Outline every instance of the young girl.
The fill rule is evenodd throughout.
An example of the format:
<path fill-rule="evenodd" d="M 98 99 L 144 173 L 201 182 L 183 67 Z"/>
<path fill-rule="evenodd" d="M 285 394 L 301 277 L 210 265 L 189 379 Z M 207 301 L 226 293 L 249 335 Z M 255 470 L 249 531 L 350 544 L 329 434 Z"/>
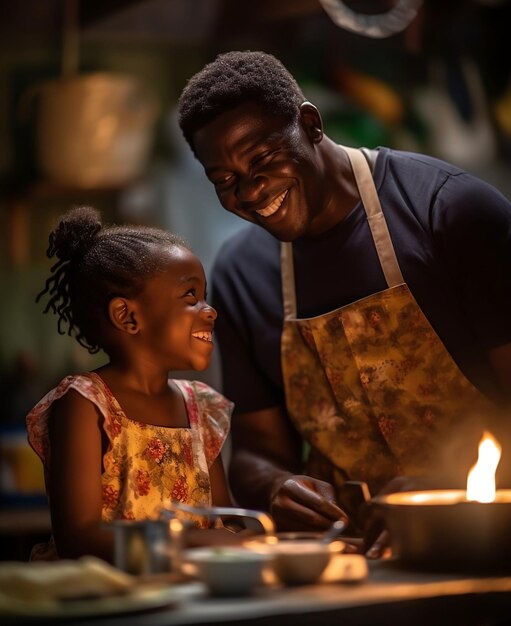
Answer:
<path fill-rule="evenodd" d="M 48 257 L 58 258 L 40 296 L 48 297 L 45 313 L 51 309 L 58 317 L 58 329 L 61 334 L 63 325 L 91 354 L 103 349 L 109 359 L 107 364 L 92 372 L 66 377 L 37 404 L 27 417 L 28 440 L 43 462 L 52 523 L 53 539 L 35 549 L 31 558 L 74 558 L 88 553 L 112 561 L 113 537 L 103 523 L 117 519 L 156 519 L 166 498 L 196 505 L 231 505 L 219 451 L 228 433 L 232 403 L 204 383 L 168 379 L 169 370 L 203 370 L 208 366 L 213 348 L 212 337 L 216 312 L 206 301 L 206 282 L 202 264 L 178 237 L 154 228 L 125 226 L 103 227 L 97 210 L 79 207 L 64 215 L 49 236 Z M 203 518 L 194 520 L 199 528 L 209 526 Z M 224 528 L 204 533 L 229 533 Z"/>

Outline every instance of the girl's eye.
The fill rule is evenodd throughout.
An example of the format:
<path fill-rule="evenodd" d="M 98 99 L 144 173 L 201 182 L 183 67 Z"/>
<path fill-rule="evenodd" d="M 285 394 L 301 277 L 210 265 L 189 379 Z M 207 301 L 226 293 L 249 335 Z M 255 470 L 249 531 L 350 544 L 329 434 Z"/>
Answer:
<path fill-rule="evenodd" d="M 191 297 L 197 300 L 196 290 L 195 288 L 191 288 L 184 294 L 186 298 L 187 297 Z"/>
<path fill-rule="evenodd" d="M 213 183 L 215 187 L 224 187 L 228 185 L 233 178 L 233 176 L 231 175 L 226 175 L 215 180 Z"/>

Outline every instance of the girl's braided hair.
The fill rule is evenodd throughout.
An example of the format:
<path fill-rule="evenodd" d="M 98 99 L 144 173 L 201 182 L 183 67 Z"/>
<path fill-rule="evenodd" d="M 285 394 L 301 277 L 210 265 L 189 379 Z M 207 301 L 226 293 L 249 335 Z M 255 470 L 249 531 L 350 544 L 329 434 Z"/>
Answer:
<path fill-rule="evenodd" d="M 43 313 L 50 311 L 58 316 L 58 333 L 63 333 L 72 336 L 93 355 L 104 347 L 101 329 L 108 313 L 108 304 L 113 297 L 134 298 L 142 292 L 147 279 L 160 271 L 168 260 L 161 252 L 162 247 L 188 247 L 182 238 L 157 228 L 138 226 L 103 226 L 100 213 L 91 207 L 80 207 L 72 210 L 59 218 L 57 225 L 49 235 L 48 258 L 56 257 L 58 261 L 52 266 L 44 288 L 36 297 L 37 302 L 45 295 L 49 298 Z"/>

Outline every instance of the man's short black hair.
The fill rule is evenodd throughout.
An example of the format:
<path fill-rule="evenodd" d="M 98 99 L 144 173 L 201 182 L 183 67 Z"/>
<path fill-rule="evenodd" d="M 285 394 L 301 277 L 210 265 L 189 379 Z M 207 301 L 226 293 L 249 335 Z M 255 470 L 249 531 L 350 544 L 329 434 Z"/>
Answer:
<path fill-rule="evenodd" d="M 193 150 L 193 134 L 220 114 L 247 101 L 257 102 L 269 114 L 282 116 L 290 122 L 297 118 L 299 106 L 306 100 L 303 93 L 294 78 L 281 62 L 271 54 L 258 51 L 233 51 L 218 55 L 215 60 L 208 64 L 188 81 L 179 99 L 179 124 L 185 138 Z"/>

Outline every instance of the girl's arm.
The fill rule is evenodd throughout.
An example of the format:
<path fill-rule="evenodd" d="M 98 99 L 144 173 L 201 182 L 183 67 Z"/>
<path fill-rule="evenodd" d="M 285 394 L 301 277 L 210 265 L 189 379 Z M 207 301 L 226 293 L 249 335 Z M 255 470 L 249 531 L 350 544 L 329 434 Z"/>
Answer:
<path fill-rule="evenodd" d="M 53 533 L 58 553 L 61 558 L 76 558 L 88 553 L 112 562 L 113 556 L 113 534 L 102 527 L 102 487 L 101 483 L 102 463 L 102 426 L 103 418 L 95 405 L 73 389 L 71 390 L 53 404 L 49 419 L 50 457 L 48 480 L 48 489 Z"/>

